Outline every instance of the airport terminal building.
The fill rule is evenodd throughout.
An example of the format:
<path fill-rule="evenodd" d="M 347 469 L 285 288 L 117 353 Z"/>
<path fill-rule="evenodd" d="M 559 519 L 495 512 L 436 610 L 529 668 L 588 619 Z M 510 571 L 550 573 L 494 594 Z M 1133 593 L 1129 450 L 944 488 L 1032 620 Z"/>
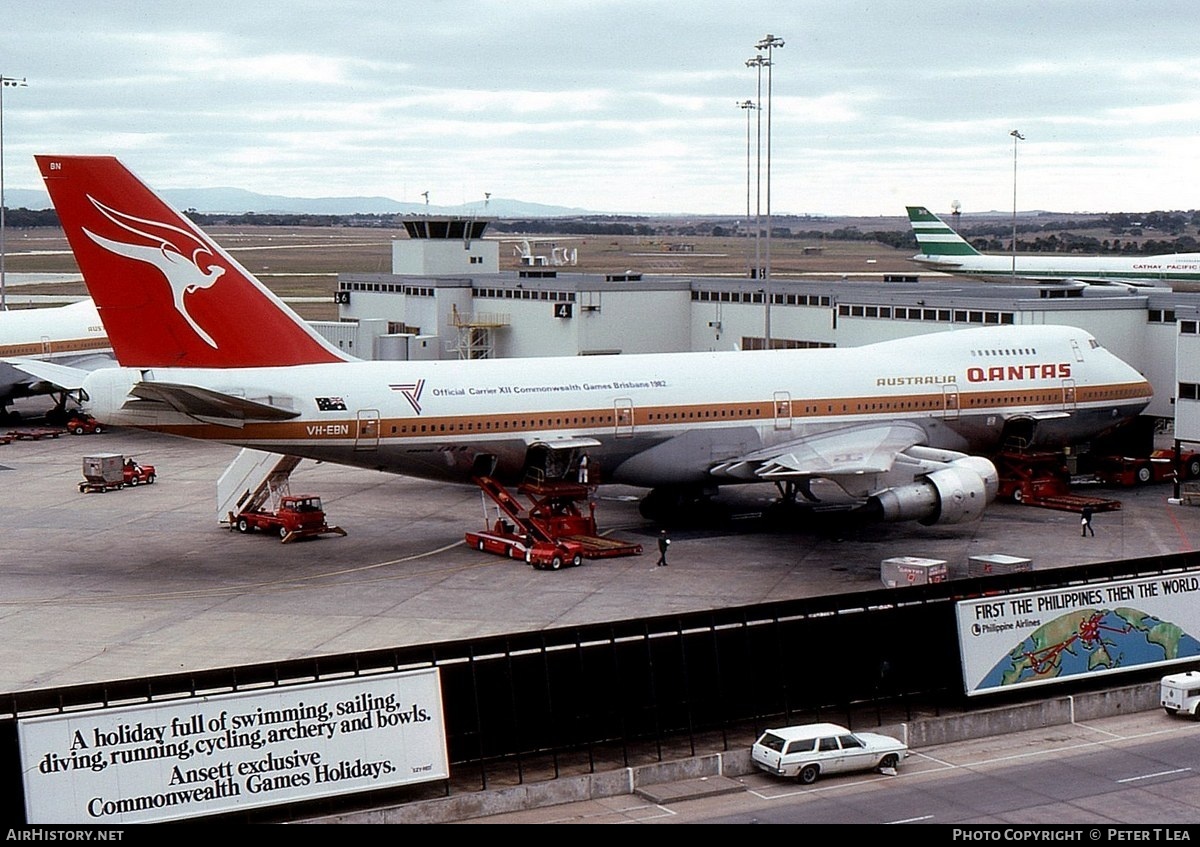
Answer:
<path fill-rule="evenodd" d="M 1156 394 L 1145 414 L 1174 421 L 1178 440 L 1200 441 L 1200 292 L 1104 285 L 1047 286 L 985 283 L 938 275 L 882 275 L 879 280 L 752 278 L 575 273 L 536 259 L 513 273 L 499 271 L 499 242 L 483 239 L 487 220 L 418 217 L 405 223 L 410 238 L 393 241 L 393 274 L 340 274 L 336 296 L 340 320 L 316 325 L 329 339 L 352 355 L 370 359 L 508 358 L 778 348 L 844 347 L 979 325 L 1073 325 L 1093 334 L 1108 349 L 1144 373 Z"/>

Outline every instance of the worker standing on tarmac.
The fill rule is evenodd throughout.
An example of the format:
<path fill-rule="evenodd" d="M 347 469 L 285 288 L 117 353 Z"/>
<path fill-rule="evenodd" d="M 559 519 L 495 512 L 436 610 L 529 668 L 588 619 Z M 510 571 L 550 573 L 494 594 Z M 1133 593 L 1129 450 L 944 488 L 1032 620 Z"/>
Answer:
<path fill-rule="evenodd" d="M 658 539 L 658 548 L 661 553 L 657 562 L 657 566 L 667 566 L 666 556 L 668 548 L 671 542 L 665 529 L 660 531 L 660 535 Z"/>

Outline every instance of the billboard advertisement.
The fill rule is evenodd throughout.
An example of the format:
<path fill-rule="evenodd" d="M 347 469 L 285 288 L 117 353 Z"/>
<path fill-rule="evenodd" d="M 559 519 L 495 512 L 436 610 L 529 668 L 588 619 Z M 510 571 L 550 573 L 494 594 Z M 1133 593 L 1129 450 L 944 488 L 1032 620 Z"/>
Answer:
<path fill-rule="evenodd" d="M 449 773 L 439 671 L 434 669 L 175 700 L 128 707 L 91 710 L 18 720 L 18 732 L 27 821 L 31 824 L 121 824 L 174 820 L 448 778 Z"/>
<path fill-rule="evenodd" d="M 968 696 L 1006 691 L 1025 686 L 1048 684 L 1087 675 L 1108 674 L 1200 659 L 1200 571 L 1187 571 L 1161 576 L 1073 586 L 1054 590 L 975 598 L 955 604 L 965 691 Z"/>

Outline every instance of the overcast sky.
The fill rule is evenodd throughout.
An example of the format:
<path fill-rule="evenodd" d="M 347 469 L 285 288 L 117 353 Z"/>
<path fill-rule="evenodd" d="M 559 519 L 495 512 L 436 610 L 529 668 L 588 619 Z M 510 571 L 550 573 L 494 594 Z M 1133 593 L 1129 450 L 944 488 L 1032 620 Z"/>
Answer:
<path fill-rule="evenodd" d="M 401 0 L 397 2 L 50 0 L 6 3 L 0 6 L 0 73 L 29 82 L 3 91 L 5 188 L 42 188 L 31 157 L 38 152 L 117 155 L 153 188 L 235 187 L 268 194 L 314 197 L 360 195 L 445 205 L 507 198 L 614 213 L 739 214 L 747 208 L 747 127 L 750 132 L 751 209 L 767 210 L 767 94 L 770 81 L 770 209 L 776 213 L 900 215 L 909 203 L 948 213 L 957 200 L 964 213 L 1013 209 L 1015 128 L 1026 138 L 1016 143 L 1017 204 L 1022 210 L 1137 211 L 1200 208 L 1200 21 L 1188 0 L 973 0 L 834 0 L 717 2 L 710 0 Z M 768 33 L 785 41 L 761 73 L 745 64 Z M 759 117 L 762 122 L 762 182 L 755 177 Z M 746 100 L 761 102 L 762 111 L 738 108 Z"/>

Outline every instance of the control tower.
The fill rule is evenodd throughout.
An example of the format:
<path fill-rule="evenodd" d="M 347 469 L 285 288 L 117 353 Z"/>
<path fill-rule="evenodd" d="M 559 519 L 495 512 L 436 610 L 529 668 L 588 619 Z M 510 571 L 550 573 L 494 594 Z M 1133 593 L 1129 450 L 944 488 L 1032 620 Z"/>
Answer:
<path fill-rule="evenodd" d="M 450 216 L 413 216 L 402 221 L 409 238 L 393 240 L 393 274 L 413 276 L 431 276 L 495 274 L 499 272 L 499 243 L 483 239 L 487 227 L 494 218 Z"/>

